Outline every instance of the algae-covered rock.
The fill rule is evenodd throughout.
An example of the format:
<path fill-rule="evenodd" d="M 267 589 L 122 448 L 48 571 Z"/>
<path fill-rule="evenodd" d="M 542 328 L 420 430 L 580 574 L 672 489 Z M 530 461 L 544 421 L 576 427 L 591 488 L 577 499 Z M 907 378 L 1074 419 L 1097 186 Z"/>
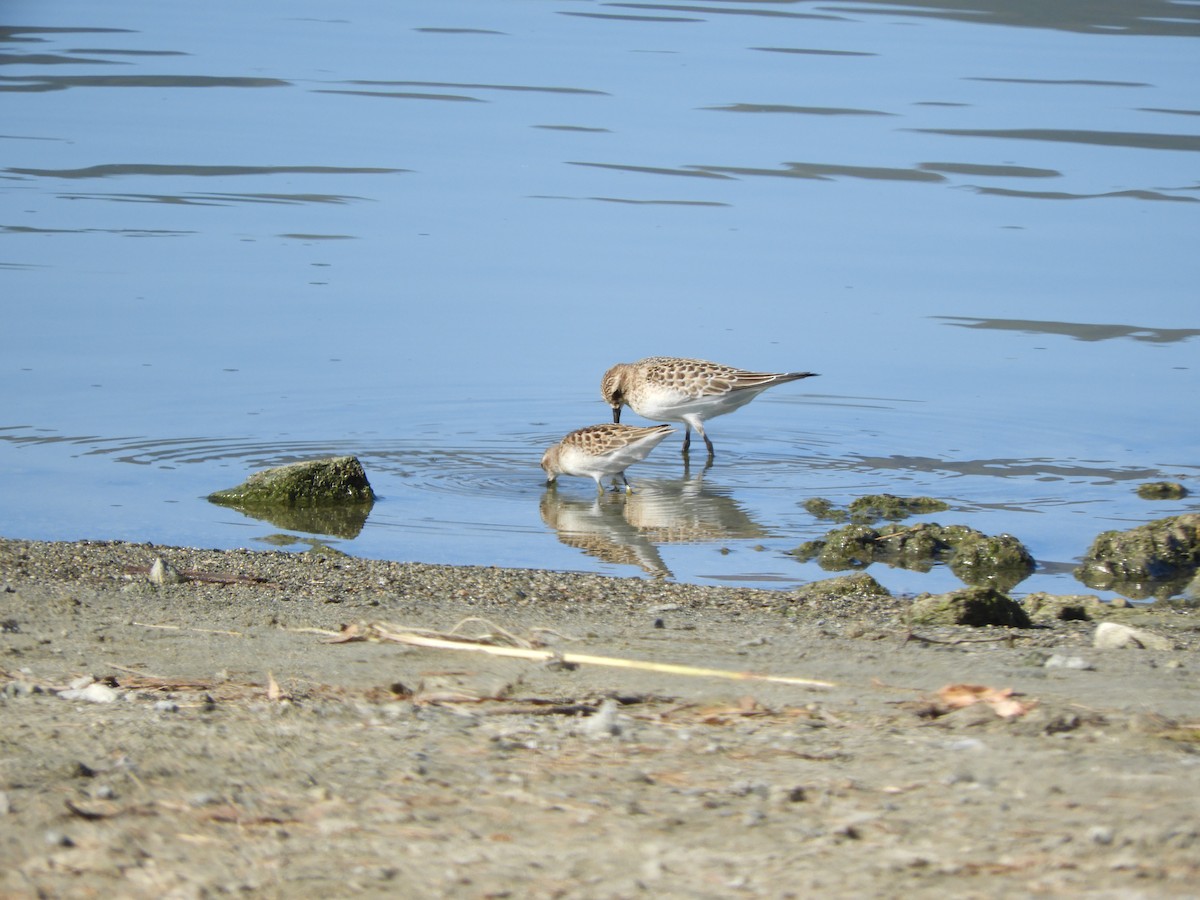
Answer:
<path fill-rule="evenodd" d="M 970 587 L 939 595 L 922 595 L 915 600 L 909 612 L 909 620 L 912 624 L 931 625 L 1002 626 L 1022 628 L 1032 628 L 1032 623 L 1020 605 L 1003 593 L 990 587 Z"/>
<path fill-rule="evenodd" d="M 1158 482 L 1150 482 L 1139 485 L 1136 492 L 1140 498 L 1148 500 L 1176 500 L 1185 498 L 1188 494 L 1187 489 L 1181 484 L 1177 482 L 1162 481 Z"/>
<path fill-rule="evenodd" d="M 1091 621 L 1103 615 L 1108 609 L 1107 605 L 1096 595 L 1054 595 L 1042 592 L 1031 594 L 1024 598 L 1021 605 L 1034 623 L 1049 623 L 1055 621 Z"/>
<path fill-rule="evenodd" d="M 849 511 L 852 521 L 869 524 L 880 519 L 895 521 L 915 515 L 944 511 L 950 507 L 945 502 L 931 497 L 902 497 L 886 494 L 865 495 L 852 501 L 849 506 Z"/>
<path fill-rule="evenodd" d="M 375 497 L 359 460 L 352 455 L 292 463 L 254 473 L 242 484 L 234 488 L 215 492 L 208 497 L 211 502 L 229 504 L 299 505 L 372 503 Z"/>
<path fill-rule="evenodd" d="M 797 601 L 802 602 L 849 598 L 861 598 L 866 599 L 892 596 L 890 592 L 866 572 L 849 575 L 826 579 L 798 587 L 793 594 Z"/>
<path fill-rule="evenodd" d="M 848 512 L 835 506 L 832 502 L 825 498 L 817 497 L 804 501 L 803 508 L 816 518 L 831 521 L 845 521 L 848 517 Z"/>
<path fill-rule="evenodd" d="M 288 529 L 353 538 L 360 532 L 376 497 L 359 460 L 353 455 L 293 463 L 253 473 L 244 483 L 234 488 L 215 492 L 207 498 L 210 502 L 235 508 L 244 513 Z"/>
<path fill-rule="evenodd" d="M 922 572 L 928 572 L 936 561 L 944 561 L 953 548 L 945 538 L 945 529 L 935 523 L 923 523 L 914 526 L 889 525 L 880 529 L 877 544 L 876 559 L 897 567 Z"/>
<path fill-rule="evenodd" d="M 1184 589 L 1200 567 L 1200 514 L 1185 514 L 1158 520 L 1126 531 L 1107 531 L 1096 537 L 1080 565 L 1074 571 L 1075 577 L 1093 589 L 1115 590 L 1137 599 L 1153 596 L 1167 598 Z"/>
<path fill-rule="evenodd" d="M 949 508 L 945 502 L 931 497 L 902 497 L 886 493 L 860 496 L 850 503 L 848 508 L 839 508 L 826 498 L 813 498 L 803 502 L 804 509 L 817 518 L 836 522 L 849 521 L 862 525 L 871 525 L 881 519 L 896 521 L 915 515 L 943 511 Z"/>
<path fill-rule="evenodd" d="M 1030 575 L 1035 567 L 1033 557 L 1020 541 L 1010 535 L 990 536 L 964 525 L 942 526 L 936 523 L 921 523 L 914 525 L 892 524 L 876 529 L 860 524 L 852 524 L 828 532 L 822 540 L 806 542 L 792 552 L 804 562 L 815 559 L 822 568 L 833 571 L 865 568 L 875 561 L 918 572 L 928 572 L 937 562 L 946 562 L 957 576 L 968 584 L 987 585 L 1007 590 Z"/>
<path fill-rule="evenodd" d="M 874 560 L 875 546 L 878 534 L 874 529 L 863 525 L 849 525 L 842 528 L 829 532 L 819 546 L 816 558 L 822 568 L 833 571 L 866 567 Z"/>
<path fill-rule="evenodd" d="M 1034 558 L 1021 542 L 1011 535 L 1005 534 L 990 536 L 975 531 L 952 542 L 953 553 L 949 560 L 949 567 L 954 574 L 968 584 L 980 585 L 987 584 L 1002 590 L 1008 590 L 1032 574 L 1035 568 Z"/>

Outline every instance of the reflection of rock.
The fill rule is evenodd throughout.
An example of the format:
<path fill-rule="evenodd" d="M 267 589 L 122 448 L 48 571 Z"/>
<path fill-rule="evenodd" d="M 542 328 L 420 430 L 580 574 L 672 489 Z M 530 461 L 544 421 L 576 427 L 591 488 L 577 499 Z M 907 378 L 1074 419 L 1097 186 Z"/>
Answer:
<path fill-rule="evenodd" d="M 540 504 L 542 520 L 554 530 L 562 543 L 608 563 L 637 566 L 648 574 L 660 577 L 672 576 L 652 542 L 626 521 L 624 511 L 627 495 L 607 493 L 588 500 L 574 499 L 562 495 L 553 487 L 544 492 Z"/>
<path fill-rule="evenodd" d="M 348 540 L 355 538 L 361 533 L 371 509 L 370 503 L 343 507 L 271 507 L 247 506 L 236 504 L 221 504 L 227 505 L 250 517 L 267 522 L 279 528 L 313 534 L 327 535 Z"/>
<path fill-rule="evenodd" d="M 374 501 L 374 494 L 358 459 L 353 455 L 294 463 L 254 473 L 242 485 L 208 495 L 210 502 L 234 508 L 250 516 L 268 521 L 282 528 L 352 538 L 361 532 Z"/>
<path fill-rule="evenodd" d="M 637 490 L 626 499 L 625 519 L 641 532 L 660 543 L 688 543 L 765 537 L 766 531 L 751 520 L 733 498 L 705 490 L 702 475 L 689 478 L 638 482 Z"/>

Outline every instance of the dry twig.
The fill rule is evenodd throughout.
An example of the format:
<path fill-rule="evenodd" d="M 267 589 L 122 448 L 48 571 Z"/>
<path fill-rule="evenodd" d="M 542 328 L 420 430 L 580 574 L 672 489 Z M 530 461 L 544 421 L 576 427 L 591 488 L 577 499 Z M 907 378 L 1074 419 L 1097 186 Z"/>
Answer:
<path fill-rule="evenodd" d="M 461 650 L 481 652 L 496 656 L 512 657 L 544 662 L 557 662 L 568 665 L 595 665 L 633 669 L 696 677 L 716 677 L 734 680 L 757 681 L 817 687 L 833 687 L 832 682 L 786 676 L 779 676 L 649 661 L 532 649 L 525 647 L 498 646 L 473 640 L 435 636 L 412 629 L 399 629 L 394 626 L 376 623 L 363 626 L 348 626 L 340 633 L 324 632 L 332 636 L 328 643 L 343 643 L 368 640 L 397 643 L 433 649 Z"/>

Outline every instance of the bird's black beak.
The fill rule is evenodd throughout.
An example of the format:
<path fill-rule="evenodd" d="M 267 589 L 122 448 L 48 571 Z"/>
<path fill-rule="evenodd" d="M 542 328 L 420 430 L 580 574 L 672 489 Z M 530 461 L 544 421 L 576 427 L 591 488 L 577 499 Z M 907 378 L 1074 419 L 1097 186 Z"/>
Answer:
<path fill-rule="evenodd" d="M 619 423 L 621 414 L 622 406 L 617 406 L 613 408 L 613 423 Z"/>

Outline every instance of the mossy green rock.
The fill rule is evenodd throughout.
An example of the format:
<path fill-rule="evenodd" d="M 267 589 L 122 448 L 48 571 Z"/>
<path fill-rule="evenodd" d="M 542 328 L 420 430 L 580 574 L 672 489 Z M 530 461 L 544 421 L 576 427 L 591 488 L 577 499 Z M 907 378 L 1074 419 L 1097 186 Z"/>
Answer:
<path fill-rule="evenodd" d="M 891 596 L 890 592 L 871 576 L 865 573 L 856 574 L 826 579 L 798 587 L 793 593 L 796 600 L 801 602 L 860 597 L 864 599 L 887 597 Z"/>
<path fill-rule="evenodd" d="M 1005 534 L 991 536 L 975 532 L 963 536 L 953 544 L 954 551 L 949 561 L 950 570 L 966 583 L 976 585 L 989 585 L 1002 590 L 1009 589 L 1028 577 L 1035 569 L 1034 559 L 1025 546 L 1013 536 Z"/>
<path fill-rule="evenodd" d="M 288 529 L 353 538 L 361 531 L 374 501 L 375 496 L 359 460 L 353 455 L 293 463 L 254 473 L 242 484 L 234 488 L 215 492 L 207 498 L 210 502 L 234 508 L 244 513 Z"/>
<path fill-rule="evenodd" d="M 1153 596 L 1165 598 L 1181 591 L 1195 576 L 1200 564 L 1200 514 L 1187 514 L 1162 519 L 1125 531 L 1107 531 L 1096 537 L 1080 565 L 1074 571 L 1075 577 L 1093 589 L 1115 590 L 1137 599 Z"/>
<path fill-rule="evenodd" d="M 234 488 L 215 492 L 208 497 L 214 503 L 234 504 L 291 505 L 373 503 L 375 496 L 360 462 L 355 456 L 342 456 L 293 463 L 253 473 L 244 483 Z"/>
<path fill-rule="evenodd" d="M 1145 483 L 1139 486 L 1135 492 L 1140 498 L 1148 500 L 1175 500 L 1182 499 L 1188 495 L 1188 491 L 1181 483 L 1161 481 Z"/>
<path fill-rule="evenodd" d="M 817 497 L 804 501 L 803 508 L 816 518 L 831 521 L 845 521 L 848 517 L 848 513 L 844 510 L 837 507 L 826 498 Z"/>
<path fill-rule="evenodd" d="M 921 523 L 914 525 L 890 524 L 877 529 L 858 523 L 829 531 L 822 540 L 806 542 L 792 552 L 803 561 L 816 560 L 821 567 L 831 571 L 865 568 L 875 561 L 918 572 L 928 572 L 937 562 L 947 562 L 954 573 L 967 584 L 991 586 L 1005 591 L 1028 577 L 1036 567 L 1033 557 L 1020 541 L 1010 535 L 990 536 L 964 525 L 942 526 L 936 523 Z"/>
<path fill-rule="evenodd" d="M 1032 628 L 1032 622 L 1021 606 L 1005 594 L 990 587 L 971 587 L 939 595 L 922 595 L 915 600 L 909 612 L 909 620 L 912 624 L 929 625 L 1000 626 L 1023 628 Z"/>
<path fill-rule="evenodd" d="M 1022 602 L 1022 607 L 1034 623 L 1050 623 L 1056 621 L 1091 621 L 1102 617 L 1110 608 L 1096 595 L 1054 595 L 1046 593 L 1036 593 L 1026 596 Z"/>
<path fill-rule="evenodd" d="M 944 511 L 950 507 L 945 502 L 931 497 L 901 497 L 890 494 L 875 494 L 861 496 L 850 503 L 849 510 L 852 521 L 869 524 L 879 519 L 885 519 L 895 521 L 915 515 Z"/>
<path fill-rule="evenodd" d="M 881 519 L 896 521 L 915 515 L 943 511 L 949 508 L 945 502 L 931 497 L 902 497 L 890 494 L 872 494 L 855 498 L 846 509 L 837 507 L 828 499 L 819 497 L 806 500 L 802 506 L 816 518 L 834 522 L 849 521 L 863 525 L 870 525 Z"/>
<path fill-rule="evenodd" d="M 818 563 L 827 570 L 837 570 L 855 568 L 864 568 L 875 559 L 875 542 L 879 535 L 874 529 L 863 525 L 850 525 L 830 532 L 821 546 L 817 557 Z"/>
<path fill-rule="evenodd" d="M 890 565 L 906 569 L 923 572 L 929 571 L 935 562 L 942 561 L 952 549 L 951 545 L 945 538 L 945 529 L 935 523 L 925 523 L 911 526 L 893 524 L 879 529 L 876 558 Z"/>

